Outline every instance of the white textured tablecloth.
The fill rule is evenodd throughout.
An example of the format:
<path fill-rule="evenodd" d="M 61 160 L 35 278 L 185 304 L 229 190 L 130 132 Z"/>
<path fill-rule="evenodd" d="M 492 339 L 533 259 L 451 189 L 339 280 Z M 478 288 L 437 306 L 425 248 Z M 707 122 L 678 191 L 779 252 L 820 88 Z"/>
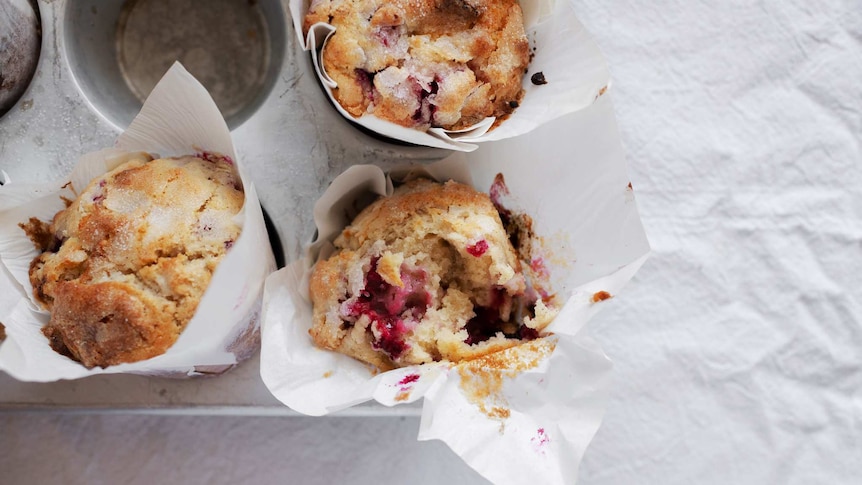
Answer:
<path fill-rule="evenodd" d="M 851 484 L 862 479 L 862 181 L 862 1 L 700 2 L 580 2 L 582 19 L 597 37 L 612 68 L 618 117 L 643 218 L 654 252 L 627 292 L 595 322 L 596 335 L 616 365 L 616 386 L 603 426 L 589 450 L 580 477 L 588 484 L 788 484 Z"/>
<path fill-rule="evenodd" d="M 587 453 L 581 471 L 580 484 L 859 484 L 862 461 L 862 189 L 860 176 L 862 124 L 862 1 L 801 1 L 652 2 L 576 0 L 581 21 L 594 33 L 608 60 L 614 80 L 612 92 L 638 202 L 655 253 L 632 282 L 592 323 L 595 335 L 615 364 L 615 385 L 605 422 Z M 96 416 L 0 417 L 0 482 L 131 483 L 484 483 L 441 444 L 414 442 L 417 419 L 204 418 Z"/>

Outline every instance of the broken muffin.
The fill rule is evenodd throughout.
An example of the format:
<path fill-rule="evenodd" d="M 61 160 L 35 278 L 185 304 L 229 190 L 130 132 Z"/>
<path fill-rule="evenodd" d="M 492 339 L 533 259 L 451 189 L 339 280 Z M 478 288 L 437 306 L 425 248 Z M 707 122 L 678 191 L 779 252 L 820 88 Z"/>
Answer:
<path fill-rule="evenodd" d="M 405 366 L 440 361 L 458 362 L 507 348 L 537 337 L 555 315 L 528 288 L 518 257 L 502 224 L 500 216 L 488 196 L 466 185 L 450 181 L 442 184 L 425 179 L 416 179 L 398 187 L 390 197 L 380 198 L 362 211 L 334 242 L 336 252 L 315 265 L 310 276 L 310 295 L 313 307 L 313 325 L 309 332 L 317 346 L 343 353 L 385 370 Z"/>

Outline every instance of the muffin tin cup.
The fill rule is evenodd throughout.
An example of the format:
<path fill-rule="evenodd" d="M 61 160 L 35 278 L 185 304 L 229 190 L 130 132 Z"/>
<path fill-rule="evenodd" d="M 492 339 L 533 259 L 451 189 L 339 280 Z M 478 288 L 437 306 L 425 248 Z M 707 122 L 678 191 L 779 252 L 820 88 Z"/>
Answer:
<path fill-rule="evenodd" d="M 286 25 L 282 4 L 277 0 L 261 0 L 257 2 L 240 2 L 225 0 L 198 2 L 187 0 L 74 0 L 64 6 L 63 32 L 64 52 L 77 87 L 96 111 L 115 127 L 125 128 L 137 114 L 149 91 L 175 60 L 182 62 L 210 92 L 221 109 L 230 128 L 235 129 L 256 113 L 265 101 L 279 76 L 286 46 Z"/>
<path fill-rule="evenodd" d="M 331 91 L 338 86 L 326 73 L 322 59 L 322 52 L 336 28 L 328 23 L 318 23 L 311 26 L 307 35 L 303 37 L 303 20 L 309 8 L 309 0 L 290 0 L 289 8 L 300 44 L 310 53 L 315 74 L 334 107 L 345 118 L 361 128 L 378 134 L 385 138 L 411 144 L 467 152 L 475 150 L 479 143 L 519 136 L 562 116 L 585 108 L 608 90 L 610 79 L 608 68 L 596 43 L 576 17 L 573 6 L 567 1 L 539 0 L 521 0 L 526 32 L 531 44 L 532 59 L 521 83 L 525 93 L 519 107 L 493 130 L 494 118 L 488 118 L 466 129 L 454 131 L 431 127 L 427 132 L 401 126 L 367 113 L 357 119 L 341 107 Z M 542 72 L 547 84 L 536 85 L 531 82 L 531 75 Z"/>
<path fill-rule="evenodd" d="M 38 4 L 26 0 L 7 0 L 0 4 L 0 32 L 2 32 L 2 49 L 0 49 L 0 117 L 10 110 L 19 100 L 26 91 L 35 73 L 39 57 L 42 39 L 41 30 L 41 22 Z"/>
<path fill-rule="evenodd" d="M 19 380 L 40 382 L 79 378 L 98 374 L 125 373 L 180 377 L 221 373 L 253 354 L 259 344 L 259 319 L 264 279 L 276 268 L 255 187 L 244 173 L 241 161 L 237 158 L 227 125 L 209 94 L 181 65 L 175 64 L 157 85 L 129 127 L 118 139 L 115 147 L 82 156 L 70 175 L 53 183 L 28 185 L 6 180 L 0 189 L 0 265 L 0 294 L 16 295 L 3 305 L 0 320 L 6 325 L 7 339 L 0 349 L 0 368 Z M 18 225 L 34 217 L 47 222 L 65 205 L 61 197 L 72 199 L 94 179 L 129 159 L 137 151 L 165 157 L 178 156 L 207 152 L 225 155 L 232 160 L 244 186 L 244 206 L 235 219 L 242 227 L 241 234 L 217 268 L 195 314 L 177 341 L 165 354 L 140 362 L 90 369 L 53 351 L 40 329 L 48 322 L 49 313 L 40 309 L 34 300 L 28 274 L 30 263 L 39 253 Z"/>
<path fill-rule="evenodd" d="M 306 256 L 267 278 L 264 300 L 261 376 L 273 395 L 294 410 L 308 415 L 325 415 L 372 399 L 388 407 L 425 398 L 418 439 L 442 439 L 473 468 L 494 483 L 573 483 L 580 458 L 600 423 L 608 393 L 610 363 L 585 329 L 586 321 L 626 284 L 648 256 L 649 248 L 634 202 L 610 102 L 603 99 L 584 110 L 563 117 L 520 138 L 484 145 L 471 154 L 457 153 L 437 163 L 396 168 L 387 173 L 373 165 L 352 166 L 336 179 L 313 208 L 318 237 L 308 245 Z M 391 195 L 394 182 L 421 175 L 441 181 L 452 179 L 489 193 L 510 212 L 531 216 L 534 235 L 528 256 L 522 253 L 522 264 L 544 268 L 561 312 L 545 331 L 551 336 L 504 351 L 509 357 L 536 365 L 522 372 L 503 373 L 505 384 L 501 393 L 478 403 L 469 386 L 462 387 L 464 364 L 435 363 L 403 368 L 377 374 L 366 365 L 345 355 L 315 348 L 308 333 L 312 320 L 312 308 L 308 294 L 308 280 L 314 262 L 331 254 L 331 242 L 362 208 L 376 197 Z M 502 410 L 495 415 L 489 409 Z"/>

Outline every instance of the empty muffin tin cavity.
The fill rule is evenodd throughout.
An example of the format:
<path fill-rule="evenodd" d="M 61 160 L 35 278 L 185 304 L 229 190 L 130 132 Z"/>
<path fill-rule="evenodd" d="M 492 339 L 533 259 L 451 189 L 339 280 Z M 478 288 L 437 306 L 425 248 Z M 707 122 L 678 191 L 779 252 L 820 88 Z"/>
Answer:
<path fill-rule="evenodd" d="M 29 0 L 5 0 L 0 3 L 0 118 L 16 104 L 26 91 L 35 73 L 39 57 L 42 35 L 38 4 Z"/>
<path fill-rule="evenodd" d="M 250 1 L 246 0 L 80 0 L 66 4 L 64 41 L 67 57 L 78 85 L 93 107 L 119 129 L 123 129 L 130 123 L 157 82 L 175 61 L 179 61 L 208 89 L 232 130 L 240 125 L 260 107 L 271 90 L 280 71 L 285 45 L 285 14 L 279 0 Z"/>

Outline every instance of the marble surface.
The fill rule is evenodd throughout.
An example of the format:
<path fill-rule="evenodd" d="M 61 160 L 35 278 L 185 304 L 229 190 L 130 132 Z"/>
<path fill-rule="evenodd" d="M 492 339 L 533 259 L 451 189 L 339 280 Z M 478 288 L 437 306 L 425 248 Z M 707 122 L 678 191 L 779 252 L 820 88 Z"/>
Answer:
<path fill-rule="evenodd" d="M 752 484 L 855 483 L 862 465 L 862 307 L 860 136 L 862 132 L 862 12 L 857 1 L 653 2 L 575 0 L 579 15 L 605 52 L 614 80 L 612 93 L 642 217 L 655 252 L 630 285 L 591 322 L 593 332 L 615 364 L 615 385 L 604 423 L 583 460 L 579 484 Z M 387 483 L 484 483 L 440 443 L 413 442 L 419 419 L 412 417 L 363 418 L 231 417 L 18 414 L 0 416 L 0 465 L 4 483 Z M 280 179 L 294 187 L 320 187 L 329 167 L 321 161 L 311 173 L 287 172 Z M 19 154 L 22 145 L 0 126 L 0 146 Z M 342 163 L 338 152 L 318 147 L 309 155 Z M 303 110 L 303 99 L 293 99 L 291 106 Z M 81 142 L 91 149 L 104 138 Z M 54 153 L 56 163 L 63 164 L 63 153 Z"/>

